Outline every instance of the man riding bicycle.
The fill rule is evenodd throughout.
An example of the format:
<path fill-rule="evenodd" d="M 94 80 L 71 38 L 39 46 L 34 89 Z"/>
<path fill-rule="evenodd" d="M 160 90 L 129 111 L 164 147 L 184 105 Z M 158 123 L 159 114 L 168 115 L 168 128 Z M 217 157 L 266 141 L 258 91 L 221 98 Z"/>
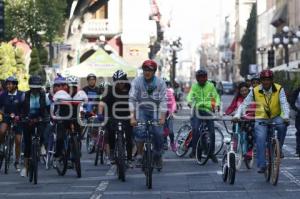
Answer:
<path fill-rule="evenodd" d="M 126 141 L 127 161 L 129 166 L 132 167 L 132 128 L 130 124 L 130 114 L 128 102 L 129 92 L 130 88 L 130 84 L 127 78 L 127 74 L 121 70 L 117 70 L 113 75 L 112 79 L 114 83 L 113 86 L 109 86 L 99 105 L 99 110 L 98 119 L 103 122 L 104 118 L 104 112 L 107 112 L 107 116 L 109 117 L 108 123 L 106 125 L 108 135 L 108 139 L 110 151 L 110 161 L 115 162 L 113 158 L 115 146 L 115 133 L 116 127 L 112 120 L 118 120 L 122 121 L 123 129 L 125 133 L 126 137 Z"/>
<path fill-rule="evenodd" d="M 22 105 L 25 97 L 24 92 L 19 91 L 18 88 L 18 80 L 13 76 L 11 76 L 6 79 L 5 84 L 6 82 L 6 91 L 3 92 L 0 96 L 0 108 L 4 114 L 4 120 L 1 124 L 0 133 L 0 153 L 3 153 L 4 149 L 3 147 L 4 139 L 5 134 L 9 127 L 12 121 L 13 122 L 17 122 L 19 119 L 22 108 Z M 17 172 L 21 171 L 20 170 L 19 163 L 20 153 L 22 130 L 19 124 L 16 124 L 14 129 L 13 130 L 15 133 L 15 161 L 14 165 Z"/>
<path fill-rule="evenodd" d="M 281 85 L 277 84 L 273 82 L 273 72 L 270 70 L 263 70 L 260 74 L 261 85 L 255 87 L 252 92 L 250 92 L 241 105 L 238 109 L 234 117 L 234 121 L 238 121 L 241 117 L 248 106 L 254 101 L 255 103 L 255 125 L 257 160 L 258 173 L 264 173 L 266 168 L 265 153 L 265 147 L 267 132 L 267 127 L 260 124 L 263 121 L 271 119 L 276 124 L 276 129 L 278 133 L 278 137 L 280 144 L 281 153 L 281 157 L 283 158 L 282 147 L 284 143 L 285 138 L 287 129 L 287 125 L 289 122 L 289 105 L 286 98 L 285 92 Z"/>
<path fill-rule="evenodd" d="M 92 114 L 92 113 L 96 114 L 97 113 L 98 103 L 100 101 L 100 97 L 101 93 L 99 87 L 96 86 L 97 78 L 95 74 L 91 73 L 87 76 L 87 79 L 88 85 L 82 89 L 86 94 L 88 97 L 88 102 L 89 102 L 86 106 L 86 110 L 87 114 Z"/>
<path fill-rule="evenodd" d="M 196 77 L 197 83 L 193 84 L 191 89 L 187 97 L 187 102 L 193 107 L 192 126 L 193 137 L 192 140 L 192 151 L 189 156 L 194 159 L 195 156 L 197 141 L 200 135 L 199 128 L 202 121 L 202 117 L 212 116 L 212 112 L 218 111 L 220 106 L 220 98 L 215 87 L 211 82 L 207 81 L 207 71 L 201 69 L 196 72 Z M 206 120 L 209 132 L 211 137 L 211 141 L 212 145 L 210 157 L 214 163 L 219 162 L 214 154 L 215 136 L 214 127 L 214 122 L 211 120 Z"/>
<path fill-rule="evenodd" d="M 147 60 L 142 63 L 143 75 L 135 78 L 132 83 L 129 95 L 129 103 L 131 114 L 131 120 L 130 122 L 132 126 L 136 126 L 138 121 L 155 121 L 159 120 L 159 124 L 162 125 L 165 123 L 165 116 L 167 109 L 166 86 L 165 82 L 160 78 L 154 75 L 157 69 L 157 63 L 151 60 Z M 154 166 L 159 169 L 163 168 L 162 167 L 162 159 L 163 137 L 163 130 L 161 126 L 154 126 L 151 129 L 151 133 L 153 134 L 153 138 Z M 144 128 L 135 128 L 135 138 L 137 145 L 137 164 L 141 166 L 142 162 L 143 148 L 146 137 Z"/>

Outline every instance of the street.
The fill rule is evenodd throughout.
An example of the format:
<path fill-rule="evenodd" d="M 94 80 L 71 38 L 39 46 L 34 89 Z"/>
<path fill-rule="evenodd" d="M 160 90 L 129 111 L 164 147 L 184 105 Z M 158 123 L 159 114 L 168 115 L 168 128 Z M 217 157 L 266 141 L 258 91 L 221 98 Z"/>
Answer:
<path fill-rule="evenodd" d="M 165 152 L 164 157 L 164 166 L 161 172 L 154 171 L 153 180 L 153 187 L 151 191 L 147 189 L 145 183 L 145 175 L 137 168 L 127 170 L 126 177 L 126 182 L 122 182 L 117 179 L 115 166 L 100 165 L 96 167 L 93 164 L 95 154 L 88 155 L 84 150 L 82 158 L 82 178 L 77 178 L 74 170 L 68 170 L 66 176 L 58 176 L 54 169 L 46 170 L 42 164 L 39 170 L 39 180 L 37 185 L 30 184 L 27 178 L 22 178 L 11 169 L 8 175 L 0 173 L 0 199 L 8 198 L 11 199 L 15 198 L 30 199 L 45 198 L 43 199 L 89 198 L 93 199 L 100 198 L 110 199 L 117 198 L 127 199 L 132 198 L 155 199 L 159 198 L 163 199 L 186 198 L 212 198 L 217 199 L 232 198 L 242 198 L 269 199 L 285 198 L 294 199 L 299 198 L 300 188 L 300 162 L 299 158 L 294 157 L 295 149 L 295 127 L 290 125 L 284 148 L 285 157 L 282 162 L 278 185 L 274 186 L 265 182 L 263 174 L 258 174 L 255 167 L 249 171 L 243 166 L 241 170 L 237 172 L 235 184 L 231 185 L 222 181 L 221 173 L 220 158 L 218 165 L 210 161 L 204 166 L 200 166 L 192 159 L 188 158 L 188 154 L 182 158 L 178 158 L 173 152 L 169 151 Z M 232 96 L 222 96 L 225 108 L 230 103 Z M 179 120 L 174 123 L 175 132 L 184 121 Z"/>

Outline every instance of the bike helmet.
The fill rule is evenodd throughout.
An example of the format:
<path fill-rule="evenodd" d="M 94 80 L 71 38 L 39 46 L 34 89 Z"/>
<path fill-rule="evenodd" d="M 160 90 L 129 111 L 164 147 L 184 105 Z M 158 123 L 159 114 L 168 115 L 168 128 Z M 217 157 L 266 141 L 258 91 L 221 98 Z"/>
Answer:
<path fill-rule="evenodd" d="M 59 74 L 57 74 L 57 76 L 54 80 L 54 84 L 52 85 L 56 85 L 67 84 L 67 82 L 66 78 L 63 77 Z"/>
<path fill-rule="evenodd" d="M 34 76 L 30 76 L 29 81 L 29 87 L 32 88 L 41 88 L 42 86 L 42 80 L 40 76 L 38 75 L 32 75 Z"/>
<path fill-rule="evenodd" d="M 151 60 L 147 60 L 143 62 L 142 67 L 143 70 L 147 70 L 156 71 L 157 69 L 157 63 L 155 61 Z"/>
<path fill-rule="evenodd" d="M 87 80 L 89 80 L 91 78 L 97 79 L 96 75 L 92 73 L 90 73 L 89 75 L 88 73 Z"/>
<path fill-rule="evenodd" d="M 78 86 L 79 84 L 79 79 L 77 77 L 73 76 L 69 76 L 68 78 L 67 76 L 67 81 L 69 86 Z"/>
<path fill-rule="evenodd" d="M 5 84 L 6 83 L 10 82 L 16 85 L 18 85 L 18 81 L 16 77 L 14 76 L 10 76 L 5 80 Z"/>
<path fill-rule="evenodd" d="M 273 77 L 273 72 L 271 70 L 267 69 L 262 71 L 261 71 L 260 75 L 260 79 L 267 78 L 268 78 L 272 79 Z"/>
<path fill-rule="evenodd" d="M 127 80 L 127 75 L 124 71 L 120 70 L 117 70 L 113 75 L 113 81 L 122 80 Z"/>
<path fill-rule="evenodd" d="M 203 69 L 200 69 L 196 71 L 196 77 L 201 76 L 207 76 L 207 71 Z"/>

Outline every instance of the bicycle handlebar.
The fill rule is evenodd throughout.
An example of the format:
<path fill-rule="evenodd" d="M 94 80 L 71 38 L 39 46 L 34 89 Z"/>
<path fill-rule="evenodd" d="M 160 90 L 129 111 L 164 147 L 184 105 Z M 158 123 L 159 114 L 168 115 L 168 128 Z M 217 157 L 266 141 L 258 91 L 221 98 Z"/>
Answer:
<path fill-rule="evenodd" d="M 148 120 L 150 121 L 138 121 L 137 123 L 137 127 L 142 126 L 146 126 L 144 125 L 148 126 L 146 125 L 152 126 L 150 125 L 155 126 L 161 126 L 159 123 L 159 121 L 152 121 Z"/>

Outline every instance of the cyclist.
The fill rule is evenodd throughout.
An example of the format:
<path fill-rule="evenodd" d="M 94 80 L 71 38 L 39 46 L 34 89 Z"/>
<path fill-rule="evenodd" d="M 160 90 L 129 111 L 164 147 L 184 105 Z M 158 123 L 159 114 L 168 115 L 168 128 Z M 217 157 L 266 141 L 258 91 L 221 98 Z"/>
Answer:
<path fill-rule="evenodd" d="M 220 98 L 215 87 L 211 82 L 207 81 L 207 71 L 201 69 L 196 72 L 196 77 L 197 83 L 193 84 L 191 89 L 187 97 L 187 101 L 190 106 L 191 104 L 193 108 L 192 127 L 193 136 L 192 143 L 192 151 L 189 156 L 194 159 L 196 149 L 197 141 L 200 135 L 199 128 L 198 128 L 201 122 L 201 116 L 211 116 L 213 112 L 218 111 L 220 106 Z M 213 162 L 217 163 L 218 161 L 214 153 L 215 140 L 214 123 L 212 120 L 207 120 L 208 129 L 210 133 L 211 138 L 212 150 L 210 156 Z"/>
<path fill-rule="evenodd" d="M 27 176 L 28 166 L 28 160 L 30 157 L 32 135 L 34 131 L 34 126 L 36 122 L 41 121 L 46 121 L 43 119 L 48 116 L 47 109 L 47 105 L 49 104 L 49 100 L 47 100 L 46 95 L 42 87 L 42 80 L 40 76 L 31 76 L 29 79 L 29 84 L 30 90 L 25 93 L 25 97 L 22 114 L 22 118 L 28 118 L 29 122 L 24 123 L 23 128 L 24 150 L 24 168 L 21 172 L 21 176 L 23 177 Z M 42 132 L 46 125 L 41 123 L 38 128 L 39 129 L 39 133 Z M 43 135 L 40 135 L 41 143 L 42 144 L 44 139 Z"/>
<path fill-rule="evenodd" d="M 100 101 L 100 97 L 101 93 L 99 87 L 96 86 L 96 84 L 97 78 L 95 74 L 92 73 L 88 75 L 87 78 L 88 85 L 87 86 L 83 88 L 83 90 L 86 94 L 88 97 L 88 102 L 89 102 L 87 106 L 86 107 L 86 111 L 88 115 L 91 114 L 95 114 L 97 113 L 98 103 Z"/>
<path fill-rule="evenodd" d="M 165 116 L 167 109 L 166 89 L 166 85 L 164 81 L 160 78 L 155 75 L 157 68 L 157 64 L 152 60 L 145 60 L 142 65 L 143 75 L 135 78 L 132 82 L 130 91 L 129 96 L 129 103 L 131 114 L 131 120 L 130 122 L 132 126 L 137 126 L 137 120 L 143 121 L 152 120 L 159 120 L 159 125 L 164 125 L 165 121 Z M 162 168 L 162 158 L 163 136 L 163 130 L 161 126 L 154 126 L 150 129 L 153 136 L 154 167 L 157 167 L 158 169 Z M 137 146 L 137 165 L 140 166 L 142 162 L 142 158 L 144 142 L 146 136 L 144 128 L 135 128 L 135 138 Z"/>
<path fill-rule="evenodd" d="M 170 145 L 173 152 L 177 151 L 176 150 L 176 146 L 174 142 L 174 138 L 173 123 L 173 115 L 176 110 L 176 103 L 174 95 L 174 91 L 172 87 L 171 86 L 171 82 L 165 79 L 165 81 L 167 88 L 167 106 L 168 110 L 166 114 L 166 121 L 164 125 L 164 132 L 169 135 L 170 141 Z M 167 136 L 164 137 L 164 143 L 166 151 L 168 149 L 168 145 Z"/>
<path fill-rule="evenodd" d="M 273 82 L 273 72 L 270 70 L 263 70 L 260 74 L 261 85 L 255 87 L 252 92 L 249 93 L 242 104 L 238 109 L 234 117 L 234 121 L 238 121 L 238 120 L 242 115 L 244 111 L 248 106 L 251 102 L 255 101 L 255 136 L 257 152 L 257 161 L 258 173 L 264 173 L 266 168 L 265 153 L 265 147 L 267 132 L 267 127 L 260 125 L 260 122 L 269 119 L 278 124 L 275 129 L 278 131 L 278 138 L 280 143 L 281 153 L 281 157 L 283 158 L 282 148 L 284 141 L 287 129 L 287 125 L 289 122 L 289 107 L 284 90 L 281 85 L 277 84 Z"/>
<path fill-rule="evenodd" d="M 128 102 L 129 91 L 130 89 L 130 84 L 127 78 L 127 74 L 121 70 L 117 70 L 112 77 L 114 83 L 113 86 L 109 85 L 107 91 L 101 100 L 99 107 L 99 112 L 98 117 L 101 122 L 104 118 L 104 111 L 106 112 L 108 117 L 110 118 L 106 126 L 108 134 L 108 139 L 110 151 L 110 160 L 114 163 L 113 157 L 115 145 L 115 128 L 113 120 L 118 120 L 122 121 L 123 127 L 126 137 L 126 141 L 127 161 L 129 166 L 132 167 L 132 144 L 133 146 L 132 139 L 133 137 L 132 132 L 132 128 L 130 124 L 130 114 Z"/>
<path fill-rule="evenodd" d="M 59 77 L 56 79 L 59 86 L 60 85 L 57 90 L 53 97 L 54 102 L 62 102 L 55 106 L 55 116 L 66 117 L 63 121 L 63 129 L 59 128 L 57 129 L 59 129 L 57 133 L 57 139 L 56 152 L 55 157 L 60 157 L 64 143 L 64 135 L 66 131 L 65 130 L 70 128 L 70 125 L 73 119 L 75 119 L 79 116 L 77 113 L 77 107 L 78 103 L 74 102 L 71 101 L 73 100 L 84 101 L 88 101 L 88 97 L 85 93 L 85 92 L 79 89 L 79 81 L 77 77 L 71 76 L 67 78 Z M 79 124 L 76 122 L 75 124 L 74 122 L 75 130 L 77 131 L 81 131 Z M 71 112 L 71 118 L 67 117 L 70 113 Z M 70 110 L 70 109 L 69 105 L 72 105 L 72 110 Z M 53 83 L 56 84 L 56 82 Z"/>
<path fill-rule="evenodd" d="M 0 153 L 4 151 L 3 145 L 5 133 L 8 129 L 12 121 L 13 122 L 17 122 L 20 118 L 21 111 L 22 109 L 22 105 L 25 98 L 24 92 L 19 91 L 18 88 L 18 80 L 13 76 L 11 76 L 7 78 L 5 82 L 6 86 L 6 91 L 3 92 L 0 96 L 0 110 L 1 108 L 4 114 L 4 120 L 1 124 L 0 129 Z M 17 172 L 21 171 L 20 170 L 19 163 L 20 153 L 22 130 L 19 124 L 16 124 L 15 129 L 12 130 L 15 132 L 15 161 L 14 165 Z M 14 116 L 14 119 L 11 118 L 11 116 Z"/>
<path fill-rule="evenodd" d="M 254 114 L 253 109 L 250 109 L 250 106 L 244 117 L 245 121 L 239 123 L 242 131 L 247 133 L 246 139 L 246 140 L 248 144 L 248 150 L 246 156 L 247 157 L 251 157 L 252 159 L 253 139 L 253 135 L 254 123 L 250 120 L 254 118 Z M 243 102 L 245 98 L 246 98 L 250 91 L 250 90 L 247 83 L 243 82 L 241 82 L 238 86 L 238 93 L 232 101 L 231 105 L 229 106 L 225 112 L 225 115 L 230 115 L 234 113 Z"/>

